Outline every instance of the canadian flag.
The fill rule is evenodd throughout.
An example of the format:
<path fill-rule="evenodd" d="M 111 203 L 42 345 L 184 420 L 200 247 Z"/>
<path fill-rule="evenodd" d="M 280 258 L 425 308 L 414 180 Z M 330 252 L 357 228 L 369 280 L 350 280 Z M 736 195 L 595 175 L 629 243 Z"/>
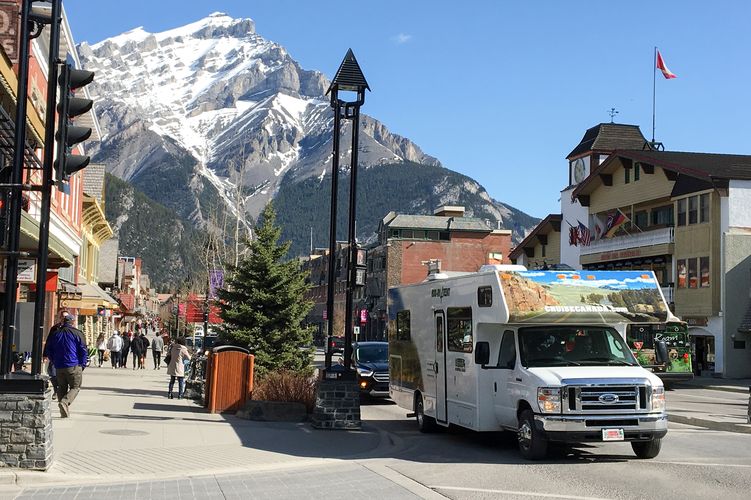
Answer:
<path fill-rule="evenodd" d="M 669 70 L 665 64 L 663 59 L 658 49 L 657 51 L 656 62 L 656 68 L 661 70 L 663 76 L 667 79 L 672 79 L 678 77 Z"/>

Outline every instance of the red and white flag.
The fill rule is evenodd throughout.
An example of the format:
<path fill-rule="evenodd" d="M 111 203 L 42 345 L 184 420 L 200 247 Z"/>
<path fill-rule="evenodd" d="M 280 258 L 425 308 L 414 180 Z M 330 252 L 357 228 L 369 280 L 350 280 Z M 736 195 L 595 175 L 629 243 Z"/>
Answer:
<path fill-rule="evenodd" d="M 663 59 L 658 49 L 657 51 L 656 60 L 656 68 L 660 70 L 665 78 L 666 79 L 672 79 L 678 77 L 669 70 L 665 64 Z"/>

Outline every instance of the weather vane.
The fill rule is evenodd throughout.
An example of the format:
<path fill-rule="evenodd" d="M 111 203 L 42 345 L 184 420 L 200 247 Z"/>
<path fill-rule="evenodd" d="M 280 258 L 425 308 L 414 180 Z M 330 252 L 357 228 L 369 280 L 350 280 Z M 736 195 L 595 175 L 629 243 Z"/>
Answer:
<path fill-rule="evenodd" d="M 614 116 L 619 113 L 615 108 L 611 108 L 608 112 L 609 116 L 610 114 L 611 122 L 609 123 L 614 123 Z"/>

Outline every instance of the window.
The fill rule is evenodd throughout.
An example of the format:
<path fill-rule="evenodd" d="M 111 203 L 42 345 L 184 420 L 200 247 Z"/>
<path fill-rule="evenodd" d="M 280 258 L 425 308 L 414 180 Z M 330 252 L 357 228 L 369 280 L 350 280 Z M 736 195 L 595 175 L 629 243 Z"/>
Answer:
<path fill-rule="evenodd" d="M 709 212 L 709 201 L 710 197 L 708 193 L 700 195 L 699 199 L 700 217 L 700 222 L 702 223 L 709 222 L 710 213 Z"/>
<path fill-rule="evenodd" d="M 414 239 L 418 239 L 422 240 L 425 239 L 425 231 L 423 230 L 415 230 L 414 229 L 413 234 Z"/>
<path fill-rule="evenodd" d="M 677 288 L 687 288 L 687 264 L 685 259 L 681 259 L 677 261 Z"/>
<path fill-rule="evenodd" d="M 634 168 L 634 181 L 638 181 L 640 178 L 640 163 L 635 163 Z"/>
<path fill-rule="evenodd" d="M 647 228 L 649 221 L 648 213 L 645 211 L 640 211 L 635 213 L 634 218 L 634 225 L 640 228 Z"/>
<path fill-rule="evenodd" d="M 479 307 L 492 307 L 492 289 L 489 285 L 484 287 L 479 287 L 477 291 L 478 303 Z"/>
<path fill-rule="evenodd" d="M 447 231 L 443 231 L 439 233 L 439 239 L 442 241 L 449 241 L 450 239 L 450 233 Z"/>
<path fill-rule="evenodd" d="M 473 348 L 472 317 L 472 311 L 470 307 L 465 307 L 461 308 L 447 308 L 448 351 L 471 353 Z"/>
<path fill-rule="evenodd" d="M 688 224 L 696 224 L 698 221 L 698 196 L 692 196 L 688 198 Z"/>
<path fill-rule="evenodd" d="M 439 240 L 439 232 L 437 231 L 428 231 L 427 234 L 427 239 L 432 240 Z"/>
<path fill-rule="evenodd" d="M 687 201 L 686 198 L 677 200 L 677 226 L 682 226 L 686 225 L 686 209 Z"/>
<path fill-rule="evenodd" d="M 699 271 L 700 275 L 699 277 L 700 283 L 700 287 L 705 288 L 710 286 L 710 278 L 709 257 L 701 257 L 699 260 Z"/>
<path fill-rule="evenodd" d="M 436 352 L 443 352 L 444 348 L 444 329 L 443 316 L 436 316 Z"/>
<path fill-rule="evenodd" d="M 672 204 L 667 206 L 659 207 L 652 210 L 651 215 L 651 225 L 655 226 L 662 225 L 673 225 L 673 208 Z"/>
<path fill-rule="evenodd" d="M 630 169 L 628 168 L 624 168 L 624 183 L 626 184 L 630 183 Z"/>
<path fill-rule="evenodd" d="M 542 257 L 546 257 L 546 245 L 542 245 L 541 248 L 541 255 Z"/>
<path fill-rule="evenodd" d="M 698 288 L 697 259 L 693 258 L 688 260 L 688 288 Z"/>
<path fill-rule="evenodd" d="M 498 367 L 502 368 L 511 369 L 515 368 L 516 357 L 515 340 L 513 331 L 507 330 L 503 336 L 499 353 Z"/>
<path fill-rule="evenodd" d="M 396 322 L 396 340 L 401 341 L 408 341 L 411 339 L 410 326 L 410 310 L 402 310 L 397 313 Z"/>
<path fill-rule="evenodd" d="M 401 230 L 401 238 L 404 239 L 412 239 L 414 234 L 413 230 Z"/>

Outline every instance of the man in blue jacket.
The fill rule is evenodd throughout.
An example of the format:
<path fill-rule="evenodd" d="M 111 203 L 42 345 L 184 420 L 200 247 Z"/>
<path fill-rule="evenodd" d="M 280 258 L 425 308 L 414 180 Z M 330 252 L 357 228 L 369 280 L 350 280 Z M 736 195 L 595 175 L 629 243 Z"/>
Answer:
<path fill-rule="evenodd" d="M 69 417 L 70 413 L 69 407 L 80 391 L 83 369 L 86 365 L 88 360 L 88 352 L 82 332 L 73 326 L 73 317 L 68 311 L 62 310 L 61 315 L 61 322 L 52 327 L 47 338 L 44 351 L 44 356 L 52 361 L 57 373 L 56 375 L 58 384 L 57 394 L 60 411 L 63 418 Z"/>

